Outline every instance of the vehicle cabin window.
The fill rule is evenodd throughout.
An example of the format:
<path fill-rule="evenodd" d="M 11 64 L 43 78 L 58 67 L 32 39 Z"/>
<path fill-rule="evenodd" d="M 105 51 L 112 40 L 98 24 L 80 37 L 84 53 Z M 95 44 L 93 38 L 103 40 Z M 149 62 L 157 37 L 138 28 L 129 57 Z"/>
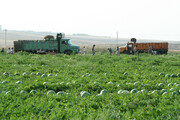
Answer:
<path fill-rule="evenodd" d="M 62 36 L 63 35 L 58 35 L 58 38 L 61 38 Z"/>
<path fill-rule="evenodd" d="M 62 44 L 67 45 L 67 42 L 66 41 L 62 41 Z"/>

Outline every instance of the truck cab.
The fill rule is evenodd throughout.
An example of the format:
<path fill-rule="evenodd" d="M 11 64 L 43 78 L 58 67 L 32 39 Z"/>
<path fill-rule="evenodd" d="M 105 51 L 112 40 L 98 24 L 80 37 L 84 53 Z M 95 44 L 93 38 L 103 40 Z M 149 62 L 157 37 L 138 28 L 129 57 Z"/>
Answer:
<path fill-rule="evenodd" d="M 80 51 L 80 47 L 75 45 L 72 45 L 70 41 L 70 39 L 61 39 L 60 42 L 60 47 L 59 51 L 60 53 L 71 54 L 72 52 L 79 53 Z"/>
<path fill-rule="evenodd" d="M 120 47 L 120 53 L 122 53 L 133 54 L 134 53 L 134 49 L 135 43 L 131 42 L 128 42 L 124 47 Z"/>
<path fill-rule="evenodd" d="M 70 41 L 70 39 L 65 39 L 63 34 L 62 33 L 58 33 L 60 34 L 57 34 L 56 40 L 58 41 L 58 51 L 59 53 L 70 54 L 73 52 L 78 53 L 80 52 L 80 46 L 72 45 Z"/>
<path fill-rule="evenodd" d="M 136 38 L 131 38 L 131 41 L 127 43 L 124 47 L 120 47 L 120 53 L 134 54 L 134 48 L 136 45 Z"/>

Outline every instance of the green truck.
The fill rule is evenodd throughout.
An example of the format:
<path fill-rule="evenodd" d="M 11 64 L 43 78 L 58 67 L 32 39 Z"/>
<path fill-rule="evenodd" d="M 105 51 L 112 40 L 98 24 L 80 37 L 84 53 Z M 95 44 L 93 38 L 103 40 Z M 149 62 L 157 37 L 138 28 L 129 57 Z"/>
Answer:
<path fill-rule="evenodd" d="M 63 38 L 63 34 L 62 33 L 58 33 L 56 37 L 56 39 L 54 39 L 54 37 L 50 35 L 49 35 L 43 38 L 46 40 L 22 40 L 14 41 L 14 50 L 15 52 L 22 51 L 28 52 L 31 53 L 37 53 L 41 54 L 50 53 L 65 53 L 63 54 L 79 53 L 80 51 L 80 46 L 73 45 L 70 43 L 70 39 L 67 39 Z"/>

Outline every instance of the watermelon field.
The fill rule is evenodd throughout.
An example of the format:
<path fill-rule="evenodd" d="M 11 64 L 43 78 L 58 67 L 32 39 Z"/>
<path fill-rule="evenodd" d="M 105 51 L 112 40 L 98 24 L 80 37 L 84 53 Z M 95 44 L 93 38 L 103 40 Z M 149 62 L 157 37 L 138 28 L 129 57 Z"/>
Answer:
<path fill-rule="evenodd" d="M 107 53 L 98 53 L 92 56 L 90 54 L 85 56 L 80 54 L 72 55 L 57 54 L 55 55 L 43 55 L 31 54 L 23 52 L 21 52 L 14 54 L 4 54 L 0 53 L 0 119 L 25 120 L 63 120 L 61 119 L 70 120 L 147 120 L 151 120 L 155 119 L 160 120 L 180 120 L 180 53 L 170 53 L 166 55 L 150 55 L 146 54 L 134 55 L 119 55 L 121 56 L 113 55 L 111 56 Z"/>

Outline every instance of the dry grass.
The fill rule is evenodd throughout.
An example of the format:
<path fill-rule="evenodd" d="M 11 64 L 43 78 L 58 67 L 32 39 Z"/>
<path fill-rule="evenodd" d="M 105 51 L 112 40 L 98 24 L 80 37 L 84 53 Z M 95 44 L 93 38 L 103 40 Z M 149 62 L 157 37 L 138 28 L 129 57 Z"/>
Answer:
<path fill-rule="evenodd" d="M 180 50 L 169 50 L 168 53 L 178 53 L 179 55 L 180 51 Z"/>

